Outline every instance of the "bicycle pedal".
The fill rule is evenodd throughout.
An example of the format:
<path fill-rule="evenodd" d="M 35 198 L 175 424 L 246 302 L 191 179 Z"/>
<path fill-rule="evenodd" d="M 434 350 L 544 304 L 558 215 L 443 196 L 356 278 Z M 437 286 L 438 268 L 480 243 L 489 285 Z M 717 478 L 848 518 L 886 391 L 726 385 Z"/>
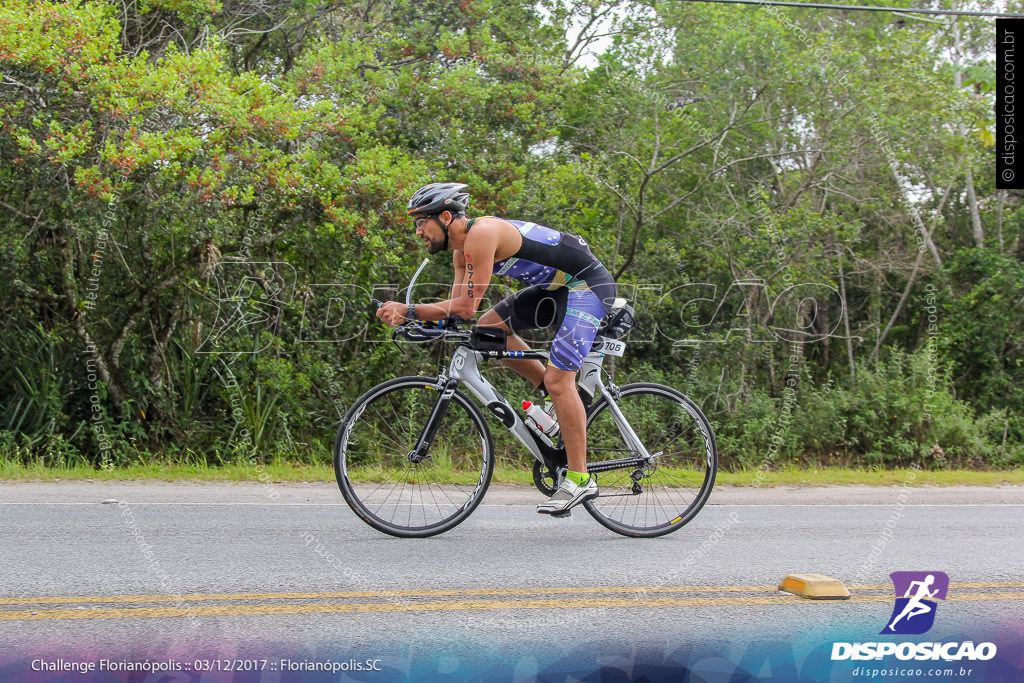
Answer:
<path fill-rule="evenodd" d="M 572 509 L 564 511 L 555 513 L 546 513 L 550 518 L 565 519 L 572 517 Z"/>

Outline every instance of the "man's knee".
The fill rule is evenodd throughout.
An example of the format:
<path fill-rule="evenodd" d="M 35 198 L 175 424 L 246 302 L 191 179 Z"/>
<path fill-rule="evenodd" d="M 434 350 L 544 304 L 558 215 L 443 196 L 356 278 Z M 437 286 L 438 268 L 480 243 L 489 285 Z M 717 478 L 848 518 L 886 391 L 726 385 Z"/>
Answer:
<path fill-rule="evenodd" d="M 568 392 L 574 390 L 576 376 L 577 372 L 568 371 L 549 366 L 545 369 L 544 382 L 545 386 L 552 395 L 562 391 Z"/>
<path fill-rule="evenodd" d="M 501 317 L 495 309 L 491 309 L 486 312 L 478 319 L 477 324 L 481 326 L 494 327 L 498 327 L 506 330 L 506 332 L 511 332 L 511 329 Z"/>

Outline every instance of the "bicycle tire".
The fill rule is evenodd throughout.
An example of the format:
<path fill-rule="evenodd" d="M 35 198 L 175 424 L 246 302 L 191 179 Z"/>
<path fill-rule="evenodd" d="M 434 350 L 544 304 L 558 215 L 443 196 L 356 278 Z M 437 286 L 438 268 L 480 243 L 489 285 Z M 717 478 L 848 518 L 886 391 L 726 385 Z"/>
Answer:
<path fill-rule="evenodd" d="M 455 391 L 447 413 L 440 424 L 428 457 L 415 465 L 406 457 L 413 448 L 440 393 L 436 378 L 410 376 L 389 380 L 367 391 L 353 404 L 339 427 L 333 450 L 336 479 L 344 499 L 361 520 L 381 532 L 403 538 L 426 537 L 445 532 L 465 520 L 482 501 L 493 473 L 494 452 L 492 435 L 480 409 L 460 391 Z"/>
<path fill-rule="evenodd" d="M 713 487 L 718 465 L 717 446 L 711 426 L 699 408 L 688 397 L 671 387 L 652 383 L 635 383 L 620 387 L 615 402 L 655 461 L 646 467 L 631 467 L 594 472 L 600 491 L 598 497 L 585 502 L 584 506 L 597 521 L 610 530 L 631 537 L 656 537 L 676 531 L 694 518 L 707 501 Z M 588 449 L 588 468 L 612 461 L 637 456 L 627 446 L 613 419 L 606 400 L 602 397 L 588 413 L 587 427 Z"/>

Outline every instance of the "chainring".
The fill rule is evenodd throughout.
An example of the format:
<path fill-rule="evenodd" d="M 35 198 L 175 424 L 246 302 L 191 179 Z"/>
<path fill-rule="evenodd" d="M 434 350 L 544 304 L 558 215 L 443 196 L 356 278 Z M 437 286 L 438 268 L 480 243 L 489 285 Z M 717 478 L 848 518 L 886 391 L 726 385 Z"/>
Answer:
<path fill-rule="evenodd" d="M 533 480 L 536 487 L 543 494 L 550 497 L 556 492 L 558 484 L 558 480 L 556 472 L 549 470 L 548 467 L 539 461 L 535 461 L 533 467 Z"/>

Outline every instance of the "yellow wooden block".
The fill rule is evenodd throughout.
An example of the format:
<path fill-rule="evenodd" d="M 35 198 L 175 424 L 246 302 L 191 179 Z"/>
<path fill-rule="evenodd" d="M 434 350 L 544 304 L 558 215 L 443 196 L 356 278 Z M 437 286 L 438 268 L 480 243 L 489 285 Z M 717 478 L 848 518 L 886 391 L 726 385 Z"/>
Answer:
<path fill-rule="evenodd" d="M 851 594 L 844 584 L 839 580 L 819 574 L 788 574 L 777 587 L 781 591 L 789 592 L 807 599 L 849 599 Z"/>

